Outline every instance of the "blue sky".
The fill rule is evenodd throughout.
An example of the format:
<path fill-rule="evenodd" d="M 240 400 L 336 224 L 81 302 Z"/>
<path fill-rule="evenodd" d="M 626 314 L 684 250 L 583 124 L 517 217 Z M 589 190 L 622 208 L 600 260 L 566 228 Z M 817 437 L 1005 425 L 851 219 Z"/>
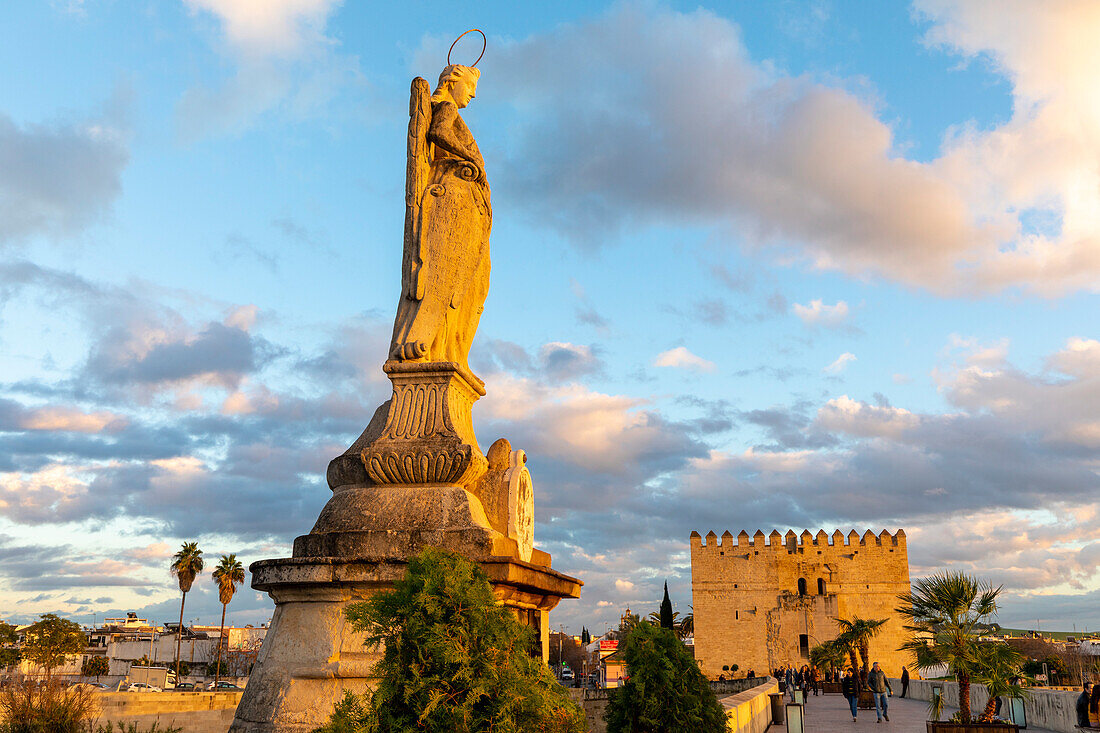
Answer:
<path fill-rule="evenodd" d="M 179 542 L 197 538 L 210 556 L 234 551 L 247 561 L 285 555 L 327 499 L 323 467 L 357 435 L 388 391 L 381 369 L 398 292 L 408 81 L 438 76 L 452 38 L 473 25 L 489 34 L 477 98 L 463 114 L 483 151 L 494 200 L 492 285 L 471 362 L 489 388 L 474 418 L 483 447 L 502 435 L 528 452 L 536 486 L 536 543 L 553 554 L 555 566 L 586 581 L 583 597 L 555 610 L 553 624 L 600 629 L 623 610 L 656 608 L 665 579 L 682 612 L 691 601 L 686 537 L 693 530 L 907 529 L 914 576 L 953 566 L 1006 585 L 1003 623 L 1043 627 L 1099 626 L 1097 560 L 1100 556 L 1100 344 L 1094 323 L 1100 280 L 1100 102 L 1093 79 L 1100 12 L 1092 3 L 958 2 L 593 3 L 356 4 L 325 0 L 123 2 L 7 2 L 0 11 L 0 550 L 0 616 L 22 618 L 53 610 L 84 619 L 132 609 L 170 620 L 177 594 L 164 566 Z M 249 589 L 229 613 L 238 622 L 266 621 L 271 604 Z M 190 616 L 210 621 L 220 609 L 208 580 L 189 602 Z"/>

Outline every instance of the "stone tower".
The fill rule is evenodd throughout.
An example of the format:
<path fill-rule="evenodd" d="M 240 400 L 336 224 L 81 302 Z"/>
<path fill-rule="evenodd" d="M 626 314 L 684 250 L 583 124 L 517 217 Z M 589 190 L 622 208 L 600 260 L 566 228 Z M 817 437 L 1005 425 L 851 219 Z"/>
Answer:
<path fill-rule="evenodd" d="M 738 664 L 740 674 L 752 669 L 760 676 L 784 664 L 807 665 L 809 648 L 838 636 L 837 618 L 889 619 L 870 643 L 871 661 L 879 661 L 888 675 L 898 676 L 909 659 L 896 649 L 907 639 L 900 616 L 894 612 L 898 595 L 910 591 L 905 531 L 858 534 L 854 529 L 845 535 L 838 529 L 830 536 L 820 529 L 816 534 L 772 531 L 767 537 L 759 530 L 751 537 L 744 530 L 735 538 L 727 530 L 720 539 L 711 531 L 704 540 L 697 531 L 690 534 L 690 546 L 696 658 L 707 676 L 717 677 L 723 665 Z"/>

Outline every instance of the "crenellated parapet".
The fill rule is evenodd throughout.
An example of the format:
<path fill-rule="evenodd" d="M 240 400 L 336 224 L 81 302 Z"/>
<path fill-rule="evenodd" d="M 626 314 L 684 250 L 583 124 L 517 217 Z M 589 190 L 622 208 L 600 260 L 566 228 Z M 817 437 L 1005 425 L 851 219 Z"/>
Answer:
<path fill-rule="evenodd" d="M 866 547 L 871 546 L 906 547 L 906 532 L 901 528 L 892 534 L 884 528 L 878 535 L 868 528 L 862 535 L 854 529 L 845 534 L 838 528 L 831 535 L 820 529 L 815 533 L 804 529 L 799 535 L 790 529 L 784 535 L 773 529 L 768 536 L 758 529 L 751 537 L 744 529 L 735 537 L 728 531 L 724 532 L 720 539 L 712 530 L 704 537 L 694 530 L 690 536 L 690 546 L 692 550 L 701 549 L 741 549 L 782 548 L 788 550 L 793 548 L 824 547 Z"/>

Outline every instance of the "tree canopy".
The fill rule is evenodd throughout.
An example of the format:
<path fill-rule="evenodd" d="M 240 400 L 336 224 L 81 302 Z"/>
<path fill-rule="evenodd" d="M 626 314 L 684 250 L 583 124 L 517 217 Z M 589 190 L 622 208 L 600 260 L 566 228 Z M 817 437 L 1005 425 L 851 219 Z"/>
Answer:
<path fill-rule="evenodd" d="M 223 555 L 212 573 L 212 579 L 218 588 L 220 604 L 227 605 L 232 599 L 238 586 L 245 581 L 245 572 L 241 562 L 237 559 L 235 554 Z"/>
<path fill-rule="evenodd" d="M 374 672 L 380 680 L 368 701 L 349 696 L 337 709 L 329 724 L 318 731 L 329 733 L 355 730 L 376 733 L 394 733 L 414 730 L 426 733 L 582 733 L 585 729 L 584 716 L 538 657 L 531 655 L 536 646 L 533 632 L 519 623 L 508 609 L 497 603 L 483 569 L 451 552 L 430 548 L 410 560 L 404 579 L 396 583 L 392 591 L 378 593 L 369 600 L 349 606 L 345 614 L 356 630 L 365 633 L 367 646 L 384 645 L 384 653 Z"/>
<path fill-rule="evenodd" d="M 181 549 L 174 555 L 170 568 L 171 574 L 177 578 L 180 589 L 185 595 L 190 590 L 194 580 L 204 567 L 203 555 L 196 542 L 187 542 L 182 544 Z"/>
<path fill-rule="evenodd" d="M 663 733 L 667 731 L 692 731 L 698 733 L 719 733 L 726 730 L 726 717 L 724 711 L 693 658 L 673 631 L 647 623 L 638 623 L 628 633 L 620 651 L 628 671 L 627 682 L 613 692 L 605 715 L 608 733 Z"/>
<path fill-rule="evenodd" d="M 79 624 L 52 614 L 43 614 L 39 621 L 27 628 L 25 632 L 25 641 L 22 652 L 24 658 L 45 669 L 48 681 L 54 668 L 64 664 L 66 658 L 83 652 L 87 644 L 87 639 Z"/>
<path fill-rule="evenodd" d="M 101 675 L 109 674 L 109 660 L 104 656 L 89 656 L 82 665 L 81 674 L 86 677 L 93 676 L 98 679 Z"/>
<path fill-rule="evenodd" d="M 850 655 L 853 650 L 858 651 L 863 668 L 869 669 L 871 664 L 869 649 L 869 641 L 880 632 L 882 626 L 886 623 L 887 619 L 865 619 L 857 617 L 849 619 L 837 618 L 836 620 L 841 631 L 838 640 L 839 644 L 846 647 Z"/>

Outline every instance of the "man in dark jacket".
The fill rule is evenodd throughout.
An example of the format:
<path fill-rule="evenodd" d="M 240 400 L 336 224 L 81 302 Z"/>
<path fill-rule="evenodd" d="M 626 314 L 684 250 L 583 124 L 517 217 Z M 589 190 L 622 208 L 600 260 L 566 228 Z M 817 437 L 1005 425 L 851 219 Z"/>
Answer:
<path fill-rule="evenodd" d="M 1082 727 L 1089 727 L 1089 715 L 1090 691 L 1091 685 L 1086 682 L 1083 687 L 1083 691 L 1076 701 L 1076 706 L 1077 724 Z"/>
<path fill-rule="evenodd" d="M 874 697 L 876 713 L 879 723 L 884 719 L 889 723 L 889 718 L 887 712 L 887 697 L 893 693 L 885 673 L 881 669 L 879 663 L 875 662 L 868 676 L 867 685 Z"/>
<path fill-rule="evenodd" d="M 906 698 L 910 679 L 910 676 L 907 667 L 903 667 L 901 677 L 900 679 L 902 687 L 902 691 L 900 695 L 901 698 Z"/>
<path fill-rule="evenodd" d="M 854 723 L 857 718 L 857 708 L 859 688 L 858 678 L 856 678 L 852 668 L 849 667 L 845 672 L 844 676 L 841 681 L 842 693 L 849 703 Z"/>

